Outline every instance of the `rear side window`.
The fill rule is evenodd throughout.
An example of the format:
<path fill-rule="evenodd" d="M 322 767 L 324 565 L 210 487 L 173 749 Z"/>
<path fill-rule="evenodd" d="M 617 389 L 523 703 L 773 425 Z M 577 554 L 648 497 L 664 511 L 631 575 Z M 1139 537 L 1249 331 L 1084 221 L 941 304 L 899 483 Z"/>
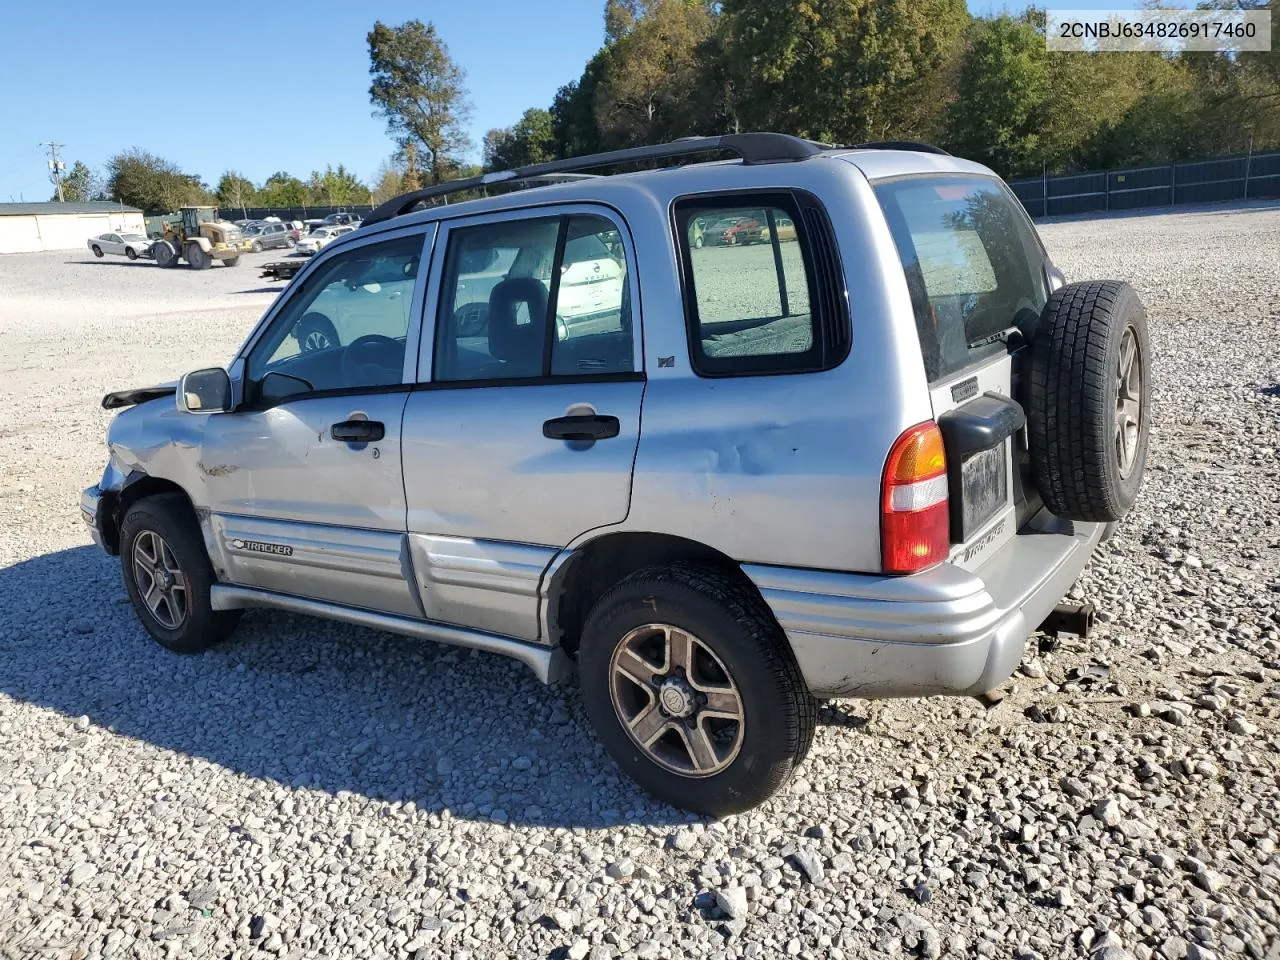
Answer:
<path fill-rule="evenodd" d="M 706 376 L 785 373 L 826 369 L 841 362 L 847 353 L 849 337 L 847 298 L 829 224 L 817 201 L 805 201 L 789 193 L 688 198 L 675 205 L 675 229 L 683 263 L 685 304 L 691 356 L 695 371 Z"/>
<path fill-rule="evenodd" d="M 1007 333 L 1015 327 L 1028 337 L 1034 330 L 1047 297 L 1043 268 L 1044 253 L 1029 223 L 1008 191 L 992 178 L 976 176 L 928 177 L 883 181 L 874 187 L 888 222 L 907 278 L 926 372 L 930 381 L 946 378 L 968 366 L 1007 352 Z"/>

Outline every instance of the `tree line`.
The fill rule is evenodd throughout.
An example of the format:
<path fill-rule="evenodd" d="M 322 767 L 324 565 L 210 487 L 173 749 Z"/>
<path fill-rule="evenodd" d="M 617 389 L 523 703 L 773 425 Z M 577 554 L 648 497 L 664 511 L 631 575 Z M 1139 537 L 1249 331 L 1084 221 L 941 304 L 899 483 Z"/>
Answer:
<path fill-rule="evenodd" d="M 575 80 L 560 88 L 548 106 L 531 106 L 512 126 L 488 130 L 482 139 L 480 167 L 470 161 L 476 147 L 465 133 L 472 113 L 463 70 L 432 23 L 375 24 L 367 36 L 370 60 L 370 101 L 397 146 L 369 185 L 339 164 L 302 179 L 278 171 L 259 184 L 229 169 L 214 186 L 137 147 L 112 156 L 101 179 L 77 160 L 63 185 L 67 199 L 111 198 L 157 213 L 192 203 L 213 203 L 225 209 L 375 203 L 419 186 L 480 172 L 688 136 L 755 130 L 786 132 L 825 143 L 853 144 L 870 140 L 921 140 L 986 164 L 1006 177 L 1156 163 L 1280 147 L 1280 55 L 1272 53 L 1087 53 L 1047 52 L 1043 9 L 975 18 L 962 0 L 604 0 L 604 41 Z M 1272 10 L 1273 48 L 1280 51 L 1280 0 L 1215 0 L 1215 6 Z"/>
<path fill-rule="evenodd" d="M 484 164 L 490 169 L 694 135 L 755 130 L 787 132 L 825 143 L 854 144 L 871 140 L 921 140 L 986 164 L 1006 177 L 1166 162 L 1280 147 L 1280 54 L 1047 52 L 1044 10 L 1032 7 L 1018 14 L 971 17 L 963 0 L 606 0 L 604 43 L 575 80 L 560 89 L 549 106 L 529 108 L 514 126 L 489 131 L 484 137 Z M 1275 0 L 1219 0 L 1220 7 L 1272 10 L 1273 49 L 1280 52 L 1280 4 Z"/>

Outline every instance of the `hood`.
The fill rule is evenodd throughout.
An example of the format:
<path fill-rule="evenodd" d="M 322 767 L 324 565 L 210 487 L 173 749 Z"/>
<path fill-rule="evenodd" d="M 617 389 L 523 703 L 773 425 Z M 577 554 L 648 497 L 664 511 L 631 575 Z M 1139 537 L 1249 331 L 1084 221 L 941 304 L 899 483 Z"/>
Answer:
<path fill-rule="evenodd" d="M 146 402 L 155 399 L 175 395 L 178 387 L 178 381 L 173 381 L 168 383 L 145 388 L 137 388 L 109 393 L 102 398 L 102 408 L 109 410 L 117 409 Z"/>

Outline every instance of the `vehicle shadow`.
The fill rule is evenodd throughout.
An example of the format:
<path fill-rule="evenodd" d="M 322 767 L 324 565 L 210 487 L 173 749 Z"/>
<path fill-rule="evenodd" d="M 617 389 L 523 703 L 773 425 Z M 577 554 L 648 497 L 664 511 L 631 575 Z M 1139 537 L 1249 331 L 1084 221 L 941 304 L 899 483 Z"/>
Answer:
<path fill-rule="evenodd" d="M 280 286 L 265 286 L 257 288 L 232 291 L 232 293 L 239 294 L 279 294 L 284 288 L 285 283 L 281 282 Z"/>
<path fill-rule="evenodd" d="M 141 257 L 135 260 L 130 260 L 126 257 L 119 257 L 110 256 L 99 259 L 91 257 L 81 259 L 65 261 L 67 265 L 84 265 L 134 267 L 149 266 L 155 266 L 155 262 L 151 258 Z"/>
<path fill-rule="evenodd" d="M 617 769 L 595 739 L 574 686 L 544 686 L 523 666 L 503 658 L 276 611 L 248 611 L 230 641 L 198 656 L 179 656 L 161 648 L 143 631 L 126 596 L 117 560 L 86 546 L 48 553 L 0 570 L 0 691 L 16 700 L 59 712 L 70 719 L 85 715 L 97 726 L 251 776 L 332 793 L 347 791 L 384 802 L 412 801 L 424 810 L 450 810 L 457 817 L 544 826 L 601 827 L 623 823 L 663 824 L 688 821 L 690 815 L 651 800 Z"/>

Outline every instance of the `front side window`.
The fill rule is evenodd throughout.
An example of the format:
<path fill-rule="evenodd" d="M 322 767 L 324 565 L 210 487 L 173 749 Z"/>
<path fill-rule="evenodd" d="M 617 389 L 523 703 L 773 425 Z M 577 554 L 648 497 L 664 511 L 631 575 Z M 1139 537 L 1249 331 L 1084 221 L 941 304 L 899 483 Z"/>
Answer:
<path fill-rule="evenodd" d="M 941 380 L 972 364 L 1005 353 L 1010 329 L 1030 337 L 1048 296 L 1042 268 L 1044 256 L 1032 229 L 1010 194 L 994 178 L 971 176 L 913 177 L 882 182 L 874 188 L 888 221 L 907 279 L 928 380 Z"/>
<path fill-rule="evenodd" d="M 818 297 L 817 277 L 813 265 L 813 245 L 826 238 L 807 235 L 796 227 L 801 222 L 792 197 L 786 193 L 732 198 L 691 198 L 675 205 L 676 232 L 684 264 L 685 297 L 690 346 L 695 369 L 704 376 L 792 372 L 825 368 L 838 360 L 823 327 L 847 322 L 847 317 L 824 316 L 814 303 L 836 303 L 832 296 Z"/>
<path fill-rule="evenodd" d="M 456 229 L 450 234 L 440 298 L 435 357 L 436 381 L 486 381 L 633 372 L 634 356 L 627 266 L 618 229 L 608 218 L 580 215 L 506 221 Z"/>
<path fill-rule="evenodd" d="M 255 399 L 270 402 L 316 392 L 393 385 L 401 382 L 414 288 L 418 275 L 423 236 L 414 235 L 393 240 L 356 247 L 333 257 L 308 277 L 276 317 L 266 335 L 256 344 L 249 358 L 247 373 Z"/>

